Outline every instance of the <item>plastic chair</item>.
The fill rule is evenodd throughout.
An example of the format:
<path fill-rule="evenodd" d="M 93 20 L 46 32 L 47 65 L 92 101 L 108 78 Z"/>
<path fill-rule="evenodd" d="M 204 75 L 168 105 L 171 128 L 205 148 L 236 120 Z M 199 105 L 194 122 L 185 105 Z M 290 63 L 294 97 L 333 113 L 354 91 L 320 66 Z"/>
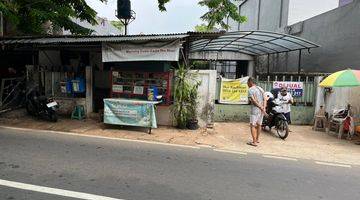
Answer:
<path fill-rule="evenodd" d="M 83 105 L 76 105 L 74 108 L 73 113 L 72 111 L 71 119 L 74 119 L 81 120 L 85 118 L 85 110 Z"/>

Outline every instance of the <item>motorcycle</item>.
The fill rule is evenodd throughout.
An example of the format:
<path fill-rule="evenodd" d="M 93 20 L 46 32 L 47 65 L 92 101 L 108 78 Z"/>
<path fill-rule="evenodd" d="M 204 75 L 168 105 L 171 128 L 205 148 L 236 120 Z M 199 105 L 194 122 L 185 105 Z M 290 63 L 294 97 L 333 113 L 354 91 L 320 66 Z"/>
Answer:
<path fill-rule="evenodd" d="M 267 102 L 267 107 L 266 111 L 268 116 L 264 118 L 263 125 L 262 123 L 262 128 L 265 130 L 267 126 L 271 131 L 271 127 L 275 127 L 277 134 L 280 138 L 284 140 L 288 137 L 289 133 L 289 126 L 286 118 L 282 111 L 282 107 L 280 106 L 285 103 L 283 102 L 282 102 L 278 99 L 270 96 Z"/>
<path fill-rule="evenodd" d="M 26 109 L 29 115 L 30 115 L 41 118 L 46 119 L 53 122 L 57 122 L 58 120 L 57 112 L 58 104 L 53 98 L 49 98 L 45 96 L 41 96 L 38 91 L 35 87 L 31 87 L 26 93 L 26 104 L 25 102 Z"/>

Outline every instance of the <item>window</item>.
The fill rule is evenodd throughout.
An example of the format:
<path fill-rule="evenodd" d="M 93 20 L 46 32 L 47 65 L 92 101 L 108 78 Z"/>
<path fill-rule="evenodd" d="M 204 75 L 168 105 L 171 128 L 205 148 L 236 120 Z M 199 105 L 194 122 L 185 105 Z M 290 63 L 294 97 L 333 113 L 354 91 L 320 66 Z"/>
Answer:
<path fill-rule="evenodd" d="M 225 78 L 232 79 L 236 79 L 237 62 L 235 61 L 220 61 L 216 62 L 215 63 L 215 68 L 217 71 L 219 77 L 220 75 Z"/>

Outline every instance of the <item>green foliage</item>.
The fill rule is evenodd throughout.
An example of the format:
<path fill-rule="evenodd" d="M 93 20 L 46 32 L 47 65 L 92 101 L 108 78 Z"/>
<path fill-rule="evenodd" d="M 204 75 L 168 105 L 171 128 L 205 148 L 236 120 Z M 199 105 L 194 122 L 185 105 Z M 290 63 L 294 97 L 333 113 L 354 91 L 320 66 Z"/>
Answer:
<path fill-rule="evenodd" d="M 197 115 L 196 106 L 197 108 L 198 92 L 198 87 L 200 86 L 200 82 L 196 80 L 196 74 L 190 73 L 190 69 L 184 65 L 180 65 L 177 71 L 176 70 L 175 83 L 174 96 L 175 100 L 172 109 L 172 113 L 178 127 L 184 129 L 189 121 L 196 119 Z"/>
<path fill-rule="evenodd" d="M 192 65 L 194 69 L 198 70 L 203 69 L 209 69 L 210 65 L 209 67 L 209 61 L 195 60 L 193 61 L 191 61 L 191 65 Z"/>
<path fill-rule="evenodd" d="M 210 10 L 202 16 L 201 19 L 202 19 L 208 23 L 208 28 L 211 29 L 218 25 L 227 30 L 230 28 L 225 21 L 227 18 L 231 18 L 236 21 L 240 23 L 242 23 L 246 21 L 246 17 L 239 14 L 237 6 L 229 0 L 202 0 L 198 3 L 202 6 L 207 6 Z"/>
<path fill-rule="evenodd" d="M 199 5 L 207 7 L 210 10 L 204 14 L 201 18 L 203 20 L 208 23 L 207 24 L 208 30 L 211 30 L 218 25 L 219 26 L 227 30 L 230 28 L 225 21 L 229 18 L 230 18 L 240 23 L 242 23 L 246 21 L 247 20 L 245 16 L 241 16 L 238 11 L 238 7 L 231 1 L 233 0 L 199 0 Z M 166 11 L 165 4 L 171 1 L 169 0 L 158 0 L 159 8 L 162 11 Z M 234 0 L 237 1 L 239 0 Z"/>
<path fill-rule="evenodd" d="M 110 21 L 111 24 L 119 30 L 122 31 L 124 27 L 123 23 L 122 23 L 119 21 Z"/>
<path fill-rule="evenodd" d="M 2 0 L 0 3 L 0 10 L 4 15 L 7 20 L 11 21 L 20 33 L 25 34 L 39 35 L 47 33 L 43 26 L 46 22 L 51 22 L 54 27 L 63 28 L 70 31 L 74 34 L 79 34 L 84 35 L 91 34 L 92 30 L 84 28 L 73 22 L 71 19 L 75 18 L 86 21 L 93 25 L 97 24 L 96 17 L 97 12 L 87 5 L 86 0 Z M 98 0 L 103 1 L 105 0 Z"/>
<path fill-rule="evenodd" d="M 195 29 L 196 32 L 209 32 L 213 31 L 213 29 L 209 29 L 209 28 L 206 24 L 202 24 L 200 25 L 196 25 L 194 29 Z"/>
<path fill-rule="evenodd" d="M 171 1 L 172 0 L 158 0 L 158 6 L 160 11 L 166 11 L 166 9 L 165 4 Z"/>
<path fill-rule="evenodd" d="M 70 19 L 75 18 L 86 21 L 93 25 L 97 24 L 96 17 L 97 12 L 87 5 L 86 0 L 0 0 L 0 10 L 4 15 L 6 19 L 10 21 L 17 29 L 20 33 L 30 35 L 37 35 L 47 33 L 43 26 L 46 22 L 51 22 L 54 28 L 63 28 L 70 31 L 74 34 L 85 35 L 91 34 L 92 30 L 79 26 Z M 240 23 L 246 21 L 246 17 L 240 16 L 236 5 L 229 0 L 199 0 L 199 5 L 208 7 L 209 11 L 200 18 L 207 22 L 206 29 L 200 24 L 199 30 L 204 31 L 208 31 L 217 26 L 227 29 L 230 27 L 225 22 L 226 18 L 231 18 Z M 166 11 L 165 5 L 172 0 L 158 0 L 159 11 Z M 104 2 L 107 0 L 98 0 Z M 120 28 L 120 25 L 115 27 Z"/>

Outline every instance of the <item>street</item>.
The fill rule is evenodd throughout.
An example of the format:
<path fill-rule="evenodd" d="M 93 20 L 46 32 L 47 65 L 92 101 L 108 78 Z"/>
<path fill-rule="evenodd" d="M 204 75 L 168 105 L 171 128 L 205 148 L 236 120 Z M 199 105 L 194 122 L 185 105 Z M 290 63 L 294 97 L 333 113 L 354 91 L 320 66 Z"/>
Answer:
<path fill-rule="evenodd" d="M 356 200 L 360 199 L 360 167 L 355 165 L 350 166 L 344 165 L 335 166 L 325 165 L 312 160 L 288 159 L 279 157 L 248 153 L 233 153 L 206 148 L 156 144 L 141 142 L 113 140 L 109 139 L 32 131 L 25 131 L 5 129 L 0 128 L 0 199 L 14 199 L 18 200 L 29 199 L 122 199 L 126 200 L 157 199 L 187 199 L 206 200 L 213 199 L 233 200 L 246 199 L 264 199 L 268 200 L 291 199 L 307 200 L 316 199 L 329 199 Z"/>

